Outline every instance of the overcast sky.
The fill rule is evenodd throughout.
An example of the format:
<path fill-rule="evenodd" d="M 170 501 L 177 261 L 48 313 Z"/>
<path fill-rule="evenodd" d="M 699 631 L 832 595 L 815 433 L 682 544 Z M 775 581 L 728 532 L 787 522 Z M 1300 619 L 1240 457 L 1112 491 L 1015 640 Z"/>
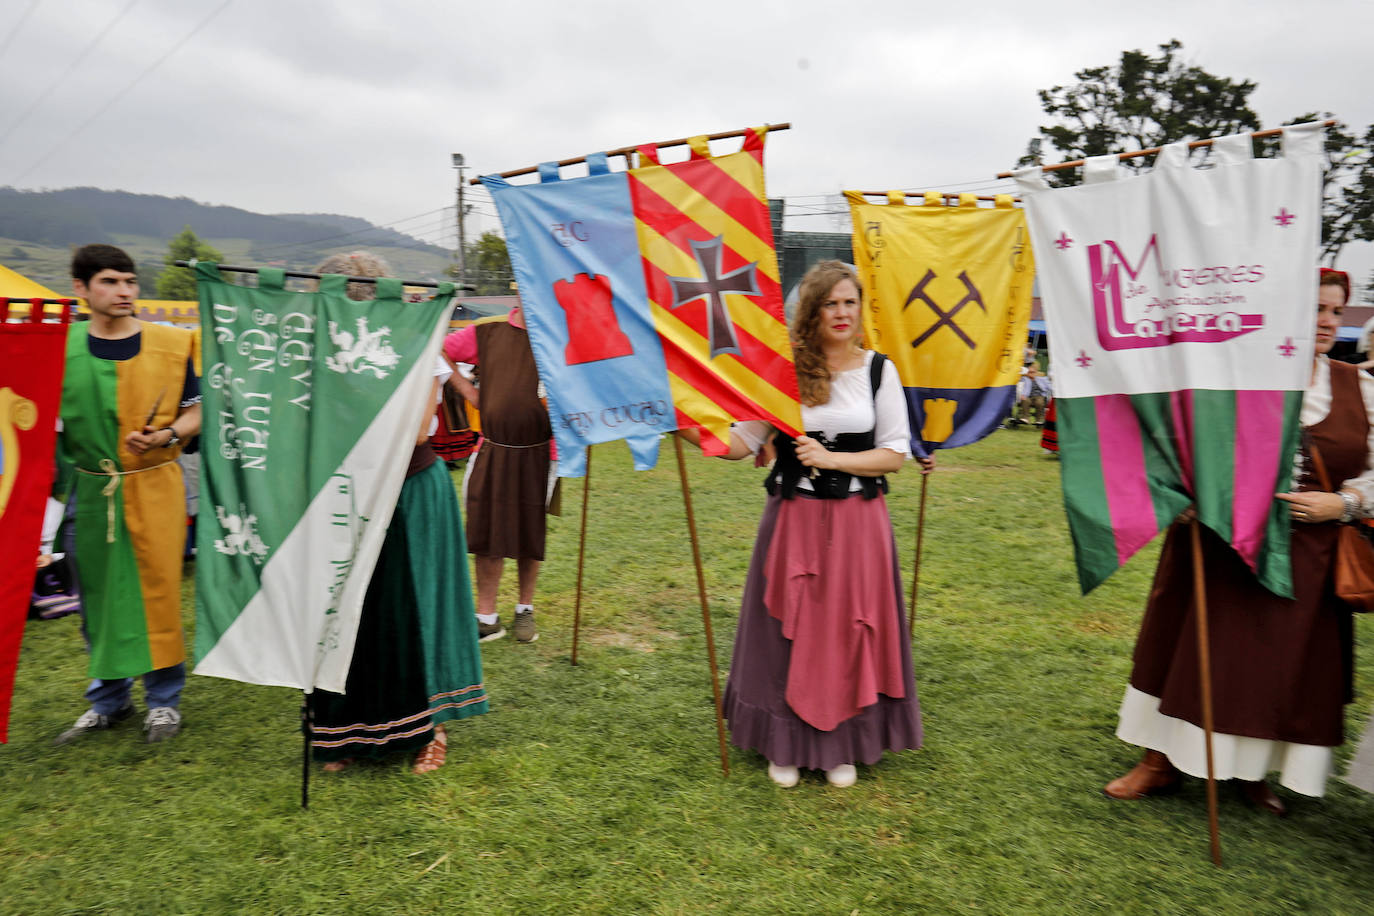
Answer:
<path fill-rule="evenodd" d="M 37 189 L 84 185 L 177 196 L 264 212 L 333 212 L 359 216 L 448 245 L 453 245 L 454 151 L 463 153 L 473 176 L 621 146 L 788 120 L 794 127 L 769 138 L 766 166 L 769 195 L 786 197 L 789 217 L 831 209 L 839 189 L 1010 190 L 992 176 L 1013 165 L 1044 119 L 1035 90 L 1073 81 L 1076 69 L 1116 63 L 1121 51 L 1181 39 L 1186 60 L 1218 75 L 1258 82 L 1250 101 L 1266 127 L 1311 110 L 1329 110 L 1361 132 L 1374 120 L 1370 42 L 1374 34 L 1374 3 L 1367 0 L 1159 0 L 1150 4 L 1045 4 L 904 0 L 745 0 L 674 3 L 418 0 L 4 0 L 0 7 L 0 185 Z M 476 189 L 471 232 L 497 226 L 490 198 Z M 1368 278 L 1374 259 L 1367 245 L 1348 249 L 1340 264 Z M 832 228 L 826 217 L 799 228 Z"/>

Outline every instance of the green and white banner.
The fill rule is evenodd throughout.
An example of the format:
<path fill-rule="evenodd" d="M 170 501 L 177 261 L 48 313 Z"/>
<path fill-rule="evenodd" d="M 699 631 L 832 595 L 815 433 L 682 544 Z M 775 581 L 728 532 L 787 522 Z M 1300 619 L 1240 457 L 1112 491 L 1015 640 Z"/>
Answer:
<path fill-rule="evenodd" d="M 282 270 L 262 270 L 256 289 L 224 283 L 214 264 L 200 263 L 197 272 L 203 340 L 203 461 L 197 537 L 196 673 L 258 684 L 344 692 L 362 601 L 404 478 L 450 312 L 452 285 L 443 284 L 435 298 L 419 303 L 403 302 L 400 280 L 379 279 L 376 300 L 358 302 L 345 297 L 345 277 L 325 276 L 314 294 L 284 290 Z"/>

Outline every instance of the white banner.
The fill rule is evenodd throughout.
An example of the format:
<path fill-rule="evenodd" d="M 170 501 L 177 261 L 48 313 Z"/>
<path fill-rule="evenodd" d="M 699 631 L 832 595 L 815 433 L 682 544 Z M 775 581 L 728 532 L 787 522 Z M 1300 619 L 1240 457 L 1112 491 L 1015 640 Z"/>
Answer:
<path fill-rule="evenodd" d="M 1197 389 L 1228 390 L 1303 390 L 1311 371 L 1321 213 L 1321 123 L 1285 127 L 1279 158 L 1254 159 L 1250 134 L 1216 139 L 1207 169 L 1190 167 L 1186 142 L 1165 146 L 1149 173 L 1123 179 L 1114 155 L 1088 160 L 1081 186 L 1050 190 L 1037 167 L 1016 172 L 1028 217 L 1052 354 L 1055 396 L 1074 397 Z"/>

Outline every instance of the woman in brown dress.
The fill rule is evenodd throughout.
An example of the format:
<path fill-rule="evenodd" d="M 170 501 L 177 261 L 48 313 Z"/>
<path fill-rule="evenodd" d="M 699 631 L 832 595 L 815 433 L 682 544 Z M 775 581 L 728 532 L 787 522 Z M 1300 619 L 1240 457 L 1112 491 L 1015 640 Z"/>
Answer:
<path fill-rule="evenodd" d="M 1351 609 L 1334 595 L 1330 576 L 1339 524 L 1374 511 L 1374 473 L 1371 469 L 1374 379 L 1349 365 L 1328 360 L 1350 290 L 1347 274 L 1323 269 L 1320 278 L 1313 371 L 1301 408 L 1303 434 L 1293 492 L 1278 496 L 1291 506 L 1293 599 L 1280 598 L 1260 586 L 1238 555 L 1211 531 L 1202 530 L 1209 618 L 1214 714 L 1214 757 L 1216 778 L 1239 780 L 1248 799 L 1280 817 L 1286 806 L 1264 780 L 1269 772 L 1278 771 L 1280 784 L 1303 795 L 1322 796 L 1332 765 L 1332 749 L 1343 742 L 1343 706 L 1352 699 L 1353 641 Z M 1188 525 L 1177 522 L 1168 531 L 1135 650 L 1133 669 L 1120 712 L 1117 737 L 1147 749 L 1137 767 L 1105 786 L 1104 792 L 1113 799 L 1136 799 L 1177 790 L 1183 774 L 1206 777 Z M 1316 452 L 1337 492 L 1323 489 L 1313 461 Z"/>
<path fill-rule="evenodd" d="M 552 430 L 521 308 L 517 305 L 505 320 L 479 322 L 447 336 L 443 351 L 453 362 L 477 365 L 481 383 L 476 390 L 459 375 L 451 383 L 480 410 L 483 440 L 470 462 L 465 487 L 468 549 L 475 555 L 479 635 L 483 642 L 506 635 L 495 606 L 506 558 L 516 559 L 518 575 L 518 601 L 513 619 L 515 641 L 528 644 L 537 639 L 533 603 L 539 569 L 545 553 L 546 511 L 555 498 L 550 479 Z"/>

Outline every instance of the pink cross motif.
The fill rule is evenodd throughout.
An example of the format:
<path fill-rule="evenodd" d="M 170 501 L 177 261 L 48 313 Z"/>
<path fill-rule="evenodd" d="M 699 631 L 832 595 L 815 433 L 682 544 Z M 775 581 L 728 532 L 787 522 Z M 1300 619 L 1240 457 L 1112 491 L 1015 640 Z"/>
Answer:
<path fill-rule="evenodd" d="M 1074 240 L 1072 238 L 1068 237 L 1066 232 L 1062 231 L 1059 237 L 1055 242 L 1055 245 L 1062 251 L 1068 249 L 1072 245 Z"/>
<path fill-rule="evenodd" d="M 1293 345 L 1291 337 L 1285 339 L 1284 343 L 1276 348 L 1285 358 L 1291 358 L 1294 354 L 1297 348 Z"/>
<path fill-rule="evenodd" d="M 1087 368 L 1093 362 L 1092 358 L 1086 355 L 1085 351 L 1081 350 L 1079 356 L 1074 359 L 1082 368 Z"/>
<path fill-rule="evenodd" d="M 1279 213 L 1272 218 L 1282 227 L 1287 227 L 1290 223 L 1296 219 L 1296 215 L 1286 210 L 1286 207 L 1281 207 Z"/>

